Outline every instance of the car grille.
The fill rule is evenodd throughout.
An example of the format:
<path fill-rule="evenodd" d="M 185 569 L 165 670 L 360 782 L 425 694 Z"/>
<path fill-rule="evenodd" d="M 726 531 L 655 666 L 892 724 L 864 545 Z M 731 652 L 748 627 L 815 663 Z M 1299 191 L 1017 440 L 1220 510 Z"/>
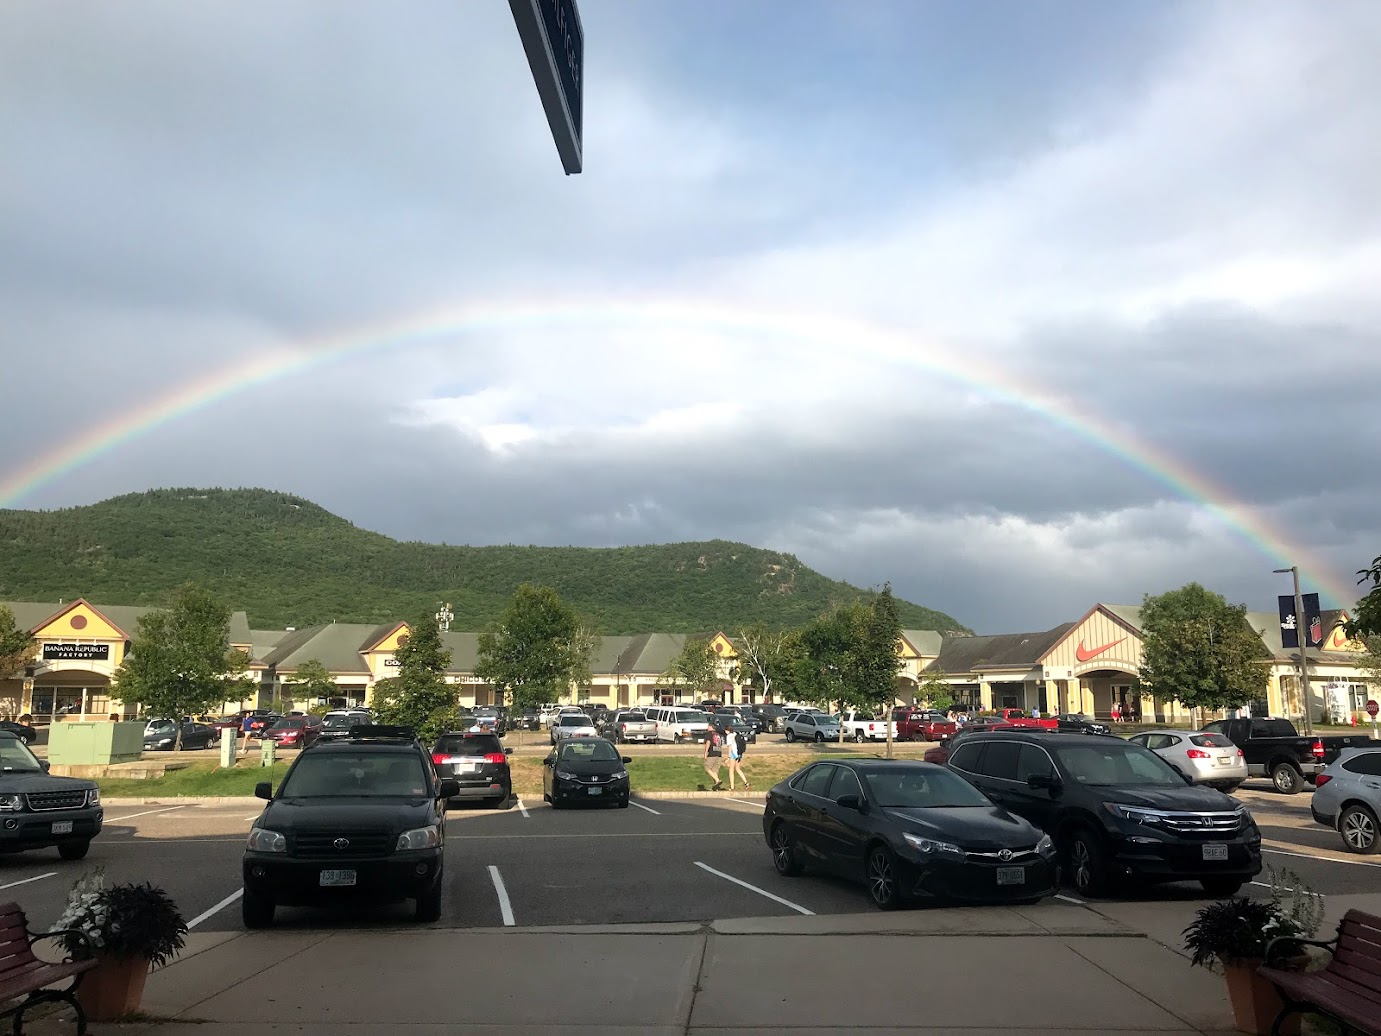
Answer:
<path fill-rule="evenodd" d="M 30 793 L 25 796 L 30 810 L 35 811 L 48 811 L 64 809 L 80 808 L 85 805 L 87 796 L 86 791 L 61 791 L 63 792 Z"/>
<path fill-rule="evenodd" d="M 598 774 L 594 775 L 576 775 L 574 779 L 582 783 L 589 784 L 602 784 L 612 782 L 613 778 L 611 775 L 603 775 Z"/>
<path fill-rule="evenodd" d="M 1241 828 L 1244 815 L 1233 812 L 1207 812 L 1201 813 L 1177 812 L 1167 814 L 1160 822 L 1166 829 L 1178 834 L 1188 836 L 1219 836 L 1236 834 Z"/>
<path fill-rule="evenodd" d="M 1039 855 L 1035 850 L 1034 845 L 1026 848 L 990 851 L 965 851 L 965 857 L 972 859 L 978 859 L 991 861 L 1004 864 L 1008 863 L 1019 864 L 1028 863 L 1035 859 L 1039 859 Z M 1011 854 L 1005 861 L 1002 857 L 1003 851 Z"/>
<path fill-rule="evenodd" d="M 383 855 L 389 851 L 395 837 L 387 832 L 375 831 L 331 831 L 327 832 L 301 832 L 295 838 L 296 855 L 302 857 L 340 859 L 352 859 Z M 338 848 L 336 841 L 343 838 L 348 844 Z"/>

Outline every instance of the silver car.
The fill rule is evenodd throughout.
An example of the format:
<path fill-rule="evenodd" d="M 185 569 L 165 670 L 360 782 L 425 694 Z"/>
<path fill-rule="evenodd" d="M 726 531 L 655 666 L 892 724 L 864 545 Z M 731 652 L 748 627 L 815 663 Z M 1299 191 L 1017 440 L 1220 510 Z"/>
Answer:
<path fill-rule="evenodd" d="M 788 742 L 800 740 L 819 742 L 830 740 L 838 740 L 840 736 L 840 723 L 839 718 L 822 713 L 797 712 L 790 715 L 785 722 L 785 737 Z"/>
<path fill-rule="evenodd" d="M 578 713 L 564 713 L 559 715 L 550 732 L 552 745 L 562 740 L 581 737 L 599 737 L 598 731 L 594 723 L 588 716 Z"/>
<path fill-rule="evenodd" d="M 1244 753 L 1223 734 L 1201 731 L 1169 731 L 1142 733 L 1126 739 L 1153 751 L 1194 784 L 1208 786 L 1228 793 L 1236 789 L 1249 777 Z"/>
<path fill-rule="evenodd" d="M 1381 814 L 1381 745 L 1375 748 L 1348 748 L 1316 778 L 1316 789 L 1311 801 L 1311 811 L 1316 822 L 1327 825 L 1339 832 L 1347 849 L 1352 852 L 1370 854 L 1381 851 L 1381 839 L 1378 835 L 1378 818 Z"/>

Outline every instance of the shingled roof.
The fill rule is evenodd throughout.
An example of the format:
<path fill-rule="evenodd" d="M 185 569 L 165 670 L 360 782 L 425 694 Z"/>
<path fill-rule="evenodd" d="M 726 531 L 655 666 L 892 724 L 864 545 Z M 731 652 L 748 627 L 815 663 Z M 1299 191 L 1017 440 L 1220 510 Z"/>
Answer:
<path fill-rule="evenodd" d="M 959 674 L 988 669 L 1017 669 L 1034 667 L 1042 656 L 1074 627 L 1076 623 L 1066 623 L 1043 632 L 981 636 L 945 636 L 938 657 L 926 667 L 926 671 L 932 670 L 949 674 Z"/>

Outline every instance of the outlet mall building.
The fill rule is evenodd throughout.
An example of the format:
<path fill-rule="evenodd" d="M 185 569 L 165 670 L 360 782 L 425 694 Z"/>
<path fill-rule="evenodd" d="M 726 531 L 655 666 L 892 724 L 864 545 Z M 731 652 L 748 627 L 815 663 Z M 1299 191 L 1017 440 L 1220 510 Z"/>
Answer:
<path fill-rule="evenodd" d="M 975 636 L 906 629 L 897 646 L 903 664 L 896 683 L 899 704 L 913 703 L 920 683 L 935 678 L 950 686 L 954 701 L 975 709 L 1012 707 L 1050 712 L 1082 712 L 1108 719 L 1115 705 L 1124 716 L 1134 709 L 1144 721 L 1185 721 L 1186 710 L 1141 691 L 1136 676 L 1142 659 L 1139 607 L 1097 604 L 1079 620 L 1041 632 Z M 111 688 L 141 616 L 153 609 L 78 600 L 68 603 L 5 602 L 35 642 L 33 658 L 21 673 L 0 681 L 0 715 L 32 714 L 38 722 L 128 712 Z M 225 711 L 292 698 L 293 674 L 302 663 L 315 659 L 329 669 L 337 685 L 336 704 L 369 704 L 376 686 L 396 673 L 396 651 L 409 635 L 408 623 L 365 624 L 333 623 L 299 629 L 253 630 L 244 612 L 234 612 L 230 624 L 230 643 L 251 657 L 250 674 L 259 688 L 259 701 L 225 703 Z M 688 640 L 709 639 L 719 657 L 723 699 L 742 703 L 755 700 L 752 690 L 735 685 L 730 676 L 736 657 L 734 638 L 721 631 L 698 634 L 651 633 L 598 638 L 589 686 L 571 689 L 578 702 L 612 707 L 689 701 L 695 696 L 666 687 L 662 676 Z M 1323 616 L 1329 636 L 1309 657 L 1311 699 L 1316 720 L 1339 700 L 1362 722 L 1365 718 L 1367 672 L 1358 667 L 1366 649 L 1334 627 L 1348 616 L 1336 610 Z M 1262 638 L 1269 681 L 1265 697 L 1251 706 L 1254 715 L 1301 717 L 1303 707 L 1297 661 L 1283 646 L 1276 612 L 1251 612 L 1247 619 Z M 461 706 L 494 704 L 495 689 L 474 676 L 479 635 L 465 632 L 442 632 L 442 642 L 452 657 L 447 679 L 455 685 Z"/>

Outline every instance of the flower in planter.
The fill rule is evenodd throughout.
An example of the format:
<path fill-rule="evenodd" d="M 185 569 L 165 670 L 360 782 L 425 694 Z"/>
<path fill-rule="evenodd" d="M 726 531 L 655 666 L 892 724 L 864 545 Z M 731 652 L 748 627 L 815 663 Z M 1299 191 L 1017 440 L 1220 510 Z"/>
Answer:
<path fill-rule="evenodd" d="M 1323 897 L 1309 889 L 1291 870 L 1277 871 L 1268 868 L 1271 897 L 1265 900 L 1240 897 L 1208 904 L 1200 909 L 1193 923 L 1184 931 L 1186 948 L 1192 952 L 1192 965 L 1211 968 L 1265 959 L 1267 947 L 1273 939 L 1285 937 L 1309 939 L 1316 933 L 1323 917 Z M 1288 909 L 1283 902 L 1288 894 L 1290 904 Z"/>
<path fill-rule="evenodd" d="M 99 956 L 145 959 L 156 967 L 164 964 L 185 945 L 187 926 L 175 904 L 164 891 L 148 883 L 107 885 L 103 869 L 97 868 L 77 880 L 69 894 L 66 908 L 52 931 L 75 930 L 83 933 L 91 940 Z M 69 953 L 78 954 L 83 948 L 79 939 L 71 938 L 63 941 Z"/>

